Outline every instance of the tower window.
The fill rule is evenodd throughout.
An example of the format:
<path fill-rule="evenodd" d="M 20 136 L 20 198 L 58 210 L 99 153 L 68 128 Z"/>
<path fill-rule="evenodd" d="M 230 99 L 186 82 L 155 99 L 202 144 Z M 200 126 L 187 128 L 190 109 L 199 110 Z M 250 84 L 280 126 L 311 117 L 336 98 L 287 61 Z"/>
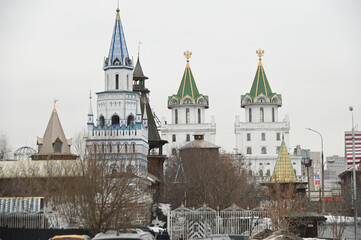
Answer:
<path fill-rule="evenodd" d="M 251 141 L 251 134 L 249 133 L 247 133 L 247 141 Z"/>
<path fill-rule="evenodd" d="M 262 133 L 261 137 L 263 142 L 264 141 L 266 140 L 266 136 L 265 133 Z"/>
<path fill-rule="evenodd" d="M 120 144 L 118 142 L 117 147 L 117 152 L 120 153 Z"/>
<path fill-rule="evenodd" d="M 118 89 L 119 89 L 119 76 L 117 73 L 115 76 L 115 88 Z"/>
<path fill-rule="evenodd" d="M 176 148 L 172 148 L 172 155 L 177 155 L 177 149 Z"/>
<path fill-rule="evenodd" d="M 54 152 L 57 153 L 61 153 L 62 147 L 62 143 L 60 139 L 58 138 L 57 138 L 53 145 Z"/>
<path fill-rule="evenodd" d="M 263 177 L 263 170 L 259 170 L 259 176 Z"/>
<path fill-rule="evenodd" d="M 174 133 L 172 136 L 172 142 L 176 142 L 176 135 Z"/>
<path fill-rule="evenodd" d="M 270 170 L 267 170 L 266 175 L 266 176 L 270 176 Z"/>
<path fill-rule="evenodd" d="M 264 122 L 264 110 L 262 106 L 260 109 L 260 122 Z"/>
<path fill-rule="evenodd" d="M 198 123 L 201 123 L 201 111 L 202 110 L 198 109 Z"/>
<path fill-rule="evenodd" d="M 252 110 L 253 109 L 249 108 L 249 122 L 252 122 Z"/>
<path fill-rule="evenodd" d="M 105 126 L 105 120 L 103 116 L 100 116 L 99 121 L 100 126 L 103 127 Z"/>
<path fill-rule="evenodd" d="M 133 115 L 129 115 L 127 119 L 127 126 L 134 126 L 134 116 Z"/>
<path fill-rule="evenodd" d="M 134 154 L 135 152 L 135 144 L 132 144 L 133 152 Z"/>
<path fill-rule="evenodd" d="M 280 140 L 280 133 L 277 133 L 276 138 L 276 140 Z"/>
<path fill-rule="evenodd" d="M 112 125 L 119 125 L 120 120 L 118 115 L 113 115 L 112 118 Z"/>
<path fill-rule="evenodd" d="M 127 75 L 127 89 L 129 90 L 130 89 L 129 86 L 129 75 Z"/>
<path fill-rule="evenodd" d="M 267 152 L 266 147 L 262 147 L 261 150 L 261 154 L 267 154 Z"/>
<path fill-rule="evenodd" d="M 108 149 L 110 154 L 111 152 L 112 154 L 112 145 L 110 143 Z"/>
<path fill-rule="evenodd" d="M 127 153 L 128 152 L 127 145 L 128 144 L 124 144 L 124 152 Z"/>
<path fill-rule="evenodd" d="M 188 107 L 186 110 L 186 124 L 189 124 L 190 122 L 190 113 Z"/>
<path fill-rule="evenodd" d="M 97 145 L 92 146 L 94 147 L 94 153 L 98 152 L 97 151 Z"/>
<path fill-rule="evenodd" d="M 175 109 L 175 124 L 178 124 L 178 111 L 179 110 Z"/>
<path fill-rule="evenodd" d="M 104 144 L 102 144 L 101 148 L 101 152 L 104 153 L 105 152 L 104 149 Z"/>
<path fill-rule="evenodd" d="M 276 150 L 276 154 L 278 154 L 280 149 L 280 147 L 277 147 Z"/>
<path fill-rule="evenodd" d="M 275 110 L 276 109 L 272 108 L 272 122 L 275 122 Z"/>
<path fill-rule="evenodd" d="M 247 154 L 252 154 L 252 150 L 251 147 L 248 147 L 247 150 Z"/>
<path fill-rule="evenodd" d="M 187 134 L 186 137 L 186 141 L 189 142 L 190 140 L 190 134 Z"/>

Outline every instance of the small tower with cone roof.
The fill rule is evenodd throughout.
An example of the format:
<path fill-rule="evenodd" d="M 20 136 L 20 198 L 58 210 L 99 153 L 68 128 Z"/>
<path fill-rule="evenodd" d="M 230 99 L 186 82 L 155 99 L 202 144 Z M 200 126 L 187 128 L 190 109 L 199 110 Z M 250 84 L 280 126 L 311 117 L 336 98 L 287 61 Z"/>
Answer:
<path fill-rule="evenodd" d="M 70 148 L 72 143 L 72 139 L 68 139 L 66 138 L 58 115 L 55 104 L 57 100 L 55 100 L 53 109 L 46 129 L 43 138 L 37 137 L 38 152 L 32 156 L 32 160 L 75 160 L 78 156 L 71 153 L 71 149 Z"/>
<path fill-rule="evenodd" d="M 208 96 L 201 94 L 198 89 L 197 85 L 190 66 L 190 59 L 193 53 L 187 50 L 184 54 L 186 61 L 186 67 L 178 89 L 177 93 L 168 97 L 168 107 L 172 112 L 172 119 L 170 123 L 162 121 L 161 131 L 162 133 L 162 138 L 166 139 L 169 142 L 167 154 L 175 154 L 177 149 L 192 141 L 192 136 L 197 132 L 203 133 L 206 141 L 208 141 L 215 144 L 216 124 L 213 116 L 211 123 L 207 123 L 205 117 L 205 110 L 209 108 L 209 100 Z"/>

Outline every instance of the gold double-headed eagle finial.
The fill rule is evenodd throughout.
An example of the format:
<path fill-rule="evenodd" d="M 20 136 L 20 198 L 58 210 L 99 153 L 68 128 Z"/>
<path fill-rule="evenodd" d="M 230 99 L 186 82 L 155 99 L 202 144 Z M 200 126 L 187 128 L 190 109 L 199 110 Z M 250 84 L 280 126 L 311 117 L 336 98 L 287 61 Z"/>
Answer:
<path fill-rule="evenodd" d="M 184 56 L 186 57 L 187 61 L 188 62 L 189 62 L 189 58 L 190 59 L 192 55 L 192 51 L 191 53 L 188 49 L 185 53 L 184 51 Z"/>
<path fill-rule="evenodd" d="M 264 49 L 263 51 L 260 47 L 260 49 L 256 50 L 256 52 L 259 57 L 259 61 L 263 60 L 262 59 L 263 54 L 264 56 Z"/>

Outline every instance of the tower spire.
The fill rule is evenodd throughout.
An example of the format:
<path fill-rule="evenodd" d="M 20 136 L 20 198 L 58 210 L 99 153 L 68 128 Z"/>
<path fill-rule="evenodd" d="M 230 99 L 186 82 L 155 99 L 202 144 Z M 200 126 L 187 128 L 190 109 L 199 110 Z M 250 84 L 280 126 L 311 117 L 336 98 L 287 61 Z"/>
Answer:
<path fill-rule="evenodd" d="M 256 52 L 259 57 L 259 60 L 261 63 L 262 57 L 264 54 L 264 49 L 263 51 L 260 47 L 257 51 L 256 49 Z"/>

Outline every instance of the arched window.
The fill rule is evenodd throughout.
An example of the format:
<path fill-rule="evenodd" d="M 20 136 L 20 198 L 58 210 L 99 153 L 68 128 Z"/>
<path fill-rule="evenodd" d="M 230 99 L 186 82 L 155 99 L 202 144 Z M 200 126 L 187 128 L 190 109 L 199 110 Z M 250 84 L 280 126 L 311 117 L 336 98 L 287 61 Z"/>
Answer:
<path fill-rule="evenodd" d="M 201 123 L 201 111 L 202 110 L 198 109 L 198 123 Z"/>
<path fill-rule="evenodd" d="M 118 115 L 113 115 L 112 118 L 112 125 L 119 125 L 120 120 Z"/>
<path fill-rule="evenodd" d="M 53 145 L 54 152 L 57 153 L 61 153 L 62 147 L 62 143 L 60 139 L 58 138 L 57 138 Z"/>
<path fill-rule="evenodd" d="M 260 122 L 264 122 L 264 110 L 262 106 L 260 109 Z"/>
<path fill-rule="evenodd" d="M 272 122 L 275 122 L 275 110 L 276 109 L 272 108 Z"/>
<path fill-rule="evenodd" d="M 127 75 L 127 88 L 129 91 L 129 75 Z"/>
<path fill-rule="evenodd" d="M 251 133 L 247 133 L 247 141 L 251 141 Z"/>
<path fill-rule="evenodd" d="M 270 170 L 267 170 L 266 175 L 266 176 L 270 176 Z"/>
<path fill-rule="evenodd" d="M 97 145 L 92 146 L 94 147 L 94 153 L 98 152 L 97 151 Z"/>
<path fill-rule="evenodd" d="M 186 110 L 186 124 L 189 124 L 190 122 L 190 113 L 188 107 Z"/>
<path fill-rule="evenodd" d="M 119 154 L 120 150 L 120 144 L 118 142 L 117 147 L 117 151 Z"/>
<path fill-rule="evenodd" d="M 276 149 L 276 154 L 278 154 L 280 149 L 279 145 Z"/>
<path fill-rule="evenodd" d="M 127 145 L 128 144 L 124 144 L 124 152 L 127 153 L 128 152 Z"/>
<path fill-rule="evenodd" d="M 134 126 L 134 116 L 133 115 L 129 115 L 127 119 L 127 125 L 130 126 Z"/>
<path fill-rule="evenodd" d="M 111 152 L 112 154 L 112 145 L 110 143 L 108 149 L 110 154 Z"/>
<path fill-rule="evenodd" d="M 248 147 L 247 150 L 247 154 L 252 154 L 252 150 L 251 147 Z"/>
<path fill-rule="evenodd" d="M 135 152 L 135 144 L 132 144 L 133 152 L 134 154 Z"/>
<path fill-rule="evenodd" d="M 103 127 L 105 126 L 105 120 L 103 116 L 100 116 L 99 121 L 100 126 Z"/>
<path fill-rule="evenodd" d="M 186 141 L 189 142 L 190 140 L 190 134 L 187 134 L 186 137 Z"/>
<path fill-rule="evenodd" d="M 119 76 L 117 73 L 115 76 L 115 89 L 119 89 Z"/>
<path fill-rule="evenodd" d="M 254 175 L 252 174 L 252 170 L 249 170 L 249 176 L 250 176 Z"/>
<path fill-rule="evenodd" d="M 178 111 L 179 110 L 175 109 L 175 124 L 178 124 Z"/>
<path fill-rule="evenodd" d="M 262 147 L 261 150 L 261 154 L 267 154 L 266 147 Z"/>
<path fill-rule="evenodd" d="M 253 109 L 249 108 L 249 122 L 252 122 L 252 110 Z"/>
<path fill-rule="evenodd" d="M 263 170 L 259 170 L 259 176 L 263 177 Z"/>
<path fill-rule="evenodd" d="M 105 152 L 104 149 L 104 144 L 102 144 L 101 148 L 101 152 L 104 153 Z"/>
<path fill-rule="evenodd" d="M 261 136 L 262 141 L 265 141 L 266 139 L 266 137 L 265 133 L 262 133 Z"/>

